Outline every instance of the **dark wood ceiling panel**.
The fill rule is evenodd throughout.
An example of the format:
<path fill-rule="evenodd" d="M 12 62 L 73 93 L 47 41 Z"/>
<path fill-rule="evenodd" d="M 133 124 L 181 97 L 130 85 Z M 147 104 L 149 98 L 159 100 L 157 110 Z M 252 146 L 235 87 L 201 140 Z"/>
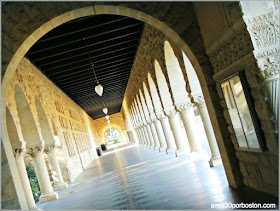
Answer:
<path fill-rule="evenodd" d="M 141 36 L 143 28 L 143 22 L 126 17 L 113 15 L 96 15 L 73 20 L 58 27 L 48 33 L 37 42 L 30 50 L 27 55 L 31 62 L 35 65 L 53 82 L 72 99 L 78 104 L 94 119 L 105 116 L 102 110 L 105 105 L 109 110 L 109 115 L 120 111 L 125 91 L 130 73 Z M 103 96 L 99 97 L 94 90 L 97 84 L 91 64 L 91 60 L 93 62 L 96 75 L 99 82 L 104 88 Z"/>

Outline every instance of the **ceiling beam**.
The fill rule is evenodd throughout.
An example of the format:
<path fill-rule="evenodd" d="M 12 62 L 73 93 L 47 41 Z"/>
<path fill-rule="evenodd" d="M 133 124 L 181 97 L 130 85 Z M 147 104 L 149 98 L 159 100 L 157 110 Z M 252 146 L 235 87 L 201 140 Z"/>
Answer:
<path fill-rule="evenodd" d="M 91 53 L 102 50 L 110 48 L 115 46 L 122 45 L 126 43 L 127 43 L 138 40 L 139 39 L 133 39 L 119 43 L 111 45 L 101 48 L 99 48 L 95 50 L 79 54 L 78 55 L 76 54 L 73 56 L 68 57 L 63 59 L 57 60 L 56 61 L 56 62 L 60 61 L 64 61 L 65 60 L 74 58 L 78 56 L 83 55 L 90 53 Z M 54 57 L 55 55 L 56 54 L 51 54 L 51 55 L 43 57 L 41 57 L 37 59 L 33 59 L 34 63 L 35 62 L 47 59 L 48 58 Z"/>
<path fill-rule="evenodd" d="M 39 40 L 38 43 L 40 43 L 55 39 L 61 37 L 73 34 L 78 32 L 85 31 L 89 29 L 97 28 L 101 26 L 107 25 L 115 22 L 121 21 L 128 18 L 129 17 L 125 17 L 123 18 L 122 18 L 115 20 L 104 23 L 89 27 L 79 30 L 77 30 L 67 33 L 60 35 L 54 36 L 50 38 Z"/>
<path fill-rule="evenodd" d="M 133 54 L 136 52 L 132 51 L 131 51 L 121 54 L 116 55 L 118 56 L 106 57 L 106 59 L 96 60 L 98 61 L 93 61 L 94 64 L 98 64 L 98 63 L 106 61 L 111 59 L 120 57 L 126 55 L 133 53 Z M 84 61 L 88 61 L 90 59 L 88 58 L 80 60 L 79 60 L 72 62 L 64 64 L 59 66 L 55 66 L 55 68 L 46 69 L 44 68 L 45 73 L 47 71 L 48 71 L 56 69 L 70 65 Z M 91 59 L 92 59 L 96 57 L 91 57 Z"/>

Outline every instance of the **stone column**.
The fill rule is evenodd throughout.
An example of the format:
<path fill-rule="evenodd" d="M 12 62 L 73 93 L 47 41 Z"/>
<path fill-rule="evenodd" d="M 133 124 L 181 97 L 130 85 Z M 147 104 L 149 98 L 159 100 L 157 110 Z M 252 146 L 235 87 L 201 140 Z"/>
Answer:
<path fill-rule="evenodd" d="M 134 130 L 136 134 L 138 141 L 138 143 L 141 147 L 142 145 L 142 140 L 141 140 L 139 135 L 138 128 L 134 127 Z"/>
<path fill-rule="evenodd" d="M 168 150 L 167 149 L 167 142 L 165 138 L 162 126 L 160 120 L 159 121 L 156 117 L 153 121 L 155 125 L 156 133 L 156 134 L 158 137 L 160 144 L 159 152 L 160 150 L 160 152 Z"/>
<path fill-rule="evenodd" d="M 151 149 L 152 144 L 148 133 L 148 130 L 145 123 L 143 126 L 142 126 L 145 138 L 147 143 L 146 147 Z"/>
<path fill-rule="evenodd" d="M 197 106 L 199 110 L 204 127 L 205 131 L 209 144 L 211 152 L 212 155 L 210 160 L 209 163 L 211 167 L 216 166 L 222 164 L 221 158 L 216 140 L 214 132 L 212 126 L 211 122 L 206 105 L 204 99 L 205 98 L 201 95 L 199 96 L 197 96 L 193 97 L 194 101 L 194 102 Z"/>
<path fill-rule="evenodd" d="M 159 151 L 160 147 L 160 145 L 156 130 L 155 126 L 153 121 L 150 121 L 148 124 L 150 125 L 151 131 L 155 145 L 154 148 L 154 150 Z"/>
<path fill-rule="evenodd" d="M 44 151 L 47 154 L 49 162 L 51 166 L 51 169 L 57 173 L 57 176 L 58 182 L 55 182 L 53 188 L 55 191 L 63 189 L 68 187 L 68 184 L 64 182 L 63 178 L 58 161 L 56 157 L 55 151 L 55 147 L 54 144 L 49 144 L 51 145 L 46 145 Z"/>
<path fill-rule="evenodd" d="M 144 144 L 143 146 L 146 147 L 148 147 L 148 143 L 144 132 L 143 126 L 140 126 L 139 128 L 141 136 L 143 140 Z"/>
<path fill-rule="evenodd" d="M 152 133 L 150 125 L 151 121 L 147 121 L 146 129 L 147 129 L 148 134 L 150 142 L 150 147 L 151 149 L 155 149 L 155 144 Z"/>
<path fill-rule="evenodd" d="M 174 109 L 168 109 L 170 110 L 165 110 L 166 115 L 167 114 L 171 128 L 172 131 L 174 136 L 177 149 L 175 155 L 176 153 L 176 157 L 178 157 L 184 155 L 188 155 L 186 143 L 186 140 L 184 140 L 180 130 L 181 126 L 180 125 L 180 121 L 178 112 Z"/>
<path fill-rule="evenodd" d="M 247 26 L 253 44 L 254 50 L 253 52 L 258 64 L 260 70 L 260 74 L 264 80 L 264 85 L 265 93 L 270 104 L 276 121 L 275 120 L 277 127 L 279 123 L 279 64 L 280 60 L 279 51 L 279 1 L 269 1 L 261 3 L 263 8 L 261 12 L 256 12 L 253 7 L 259 7 L 256 4 L 244 1 L 240 3 L 244 14 L 243 18 Z"/>
<path fill-rule="evenodd" d="M 197 137 L 194 131 L 195 131 L 194 129 L 193 122 L 195 121 L 194 117 L 195 118 L 193 110 L 193 107 L 191 102 L 187 102 L 189 103 L 182 104 L 178 106 L 176 105 L 177 110 L 180 111 L 185 128 L 189 143 L 190 147 L 192 152 L 197 152 L 202 150 L 202 148 L 200 144 L 200 140 Z"/>
<path fill-rule="evenodd" d="M 144 142 L 140 133 L 140 128 L 138 128 L 140 127 L 136 128 L 137 135 L 140 143 L 140 146 L 144 147 L 142 146 L 144 146 Z"/>
<path fill-rule="evenodd" d="M 32 210 L 40 210 L 36 205 L 34 199 L 29 181 L 28 175 L 27 173 L 23 155 L 24 155 L 24 150 L 20 148 L 18 148 L 14 150 L 14 154 L 16 161 L 20 177 L 24 192 L 28 206 L 29 209 Z"/>
<path fill-rule="evenodd" d="M 166 153 L 168 154 L 176 152 L 177 149 L 176 148 L 175 142 L 172 131 L 171 130 L 168 119 L 164 114 L 157 114 L 157 116 L 159 119 L 162 125 L 163 130 L 165 137 L 167 145 L 167 148 Z"/>
<path fill-rule="evenodd" d="M 50 180 L 47 169 L 45 163 L 44 159 L 43 154 L 42 146 L 37 146 L 28 149 L 27 152 L 31 156 L 33 160 L 36 173 L 39 182 L 41 193 L 41 195 L 39 201 L 40 203 L 44 203 L 50 201 L 58 199 L 58 194 L 55 192 L 54 192 L 50 182 Z"/>

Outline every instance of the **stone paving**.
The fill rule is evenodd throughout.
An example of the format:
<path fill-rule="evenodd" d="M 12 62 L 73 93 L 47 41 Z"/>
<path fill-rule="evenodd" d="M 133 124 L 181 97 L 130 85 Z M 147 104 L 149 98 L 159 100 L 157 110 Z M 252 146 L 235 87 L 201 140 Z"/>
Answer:
<path fill-rule="evenodd" d="M 208 157 L 203 154 L 193 154 L 190 161 L 185 157 L 179 157 L 177 158 L 173 155 L 158 152 L 131 144 L 124 144 L 108 150 L 97 160 L 90 164 L 86 170 L 66 189 L 59 191 L 59 200 L 49 202 L 42 204 L 38 204 L 38 207 L 48 210 L 69 210 L 73 209 L 82 210 L 108 210 L 131 209 L 137 210 L 142 209 L 156 209 L 160 210 L 175 209 L 211 209 L 211 203 L 231 203 L 248 202 L 275 203 L 278 201 L 275 197 L 256 191 L 246 188 L 236 190 L 229 187 L 224 170 L 222 166 L 210 168 L 207 161 Z"/>

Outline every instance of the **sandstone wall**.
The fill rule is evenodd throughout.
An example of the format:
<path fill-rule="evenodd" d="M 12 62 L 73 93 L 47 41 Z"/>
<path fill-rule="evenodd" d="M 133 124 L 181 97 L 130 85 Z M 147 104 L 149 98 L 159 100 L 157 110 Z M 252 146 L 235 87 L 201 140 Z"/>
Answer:
<path fill-rule="evenodd" d="M 62 173 L 66 182 L 72 182 L 92 160 L 96 158 L 95 144 L 96 134 L 93 127 L 90 127 L 88 122 L 93 121 L 80 107 L 67 96 L 41 73 L 36 67 L 25 58 L 24 58 L 17 69 L 8 90 L 7 101 L 7 106 L 19 131 L 21 130 L 22 126 L 18 114 L 18 110 L 15 98 L 16 98 L 14 88 L 17 83 L 23 91 L 32 113 L 37 128 L 40 136 L 40 141 L 44 143 L 35 101 L 35 96 L 39 97 L 54 137 L 57 137 L 59 141 L 57 145 L 57 157 L 62 170 Z M 20 140 L 24 140 L 21 132 L 19 132 Z M 33 143 L 28 143 L 27 148 L 31 145 Z"/>

